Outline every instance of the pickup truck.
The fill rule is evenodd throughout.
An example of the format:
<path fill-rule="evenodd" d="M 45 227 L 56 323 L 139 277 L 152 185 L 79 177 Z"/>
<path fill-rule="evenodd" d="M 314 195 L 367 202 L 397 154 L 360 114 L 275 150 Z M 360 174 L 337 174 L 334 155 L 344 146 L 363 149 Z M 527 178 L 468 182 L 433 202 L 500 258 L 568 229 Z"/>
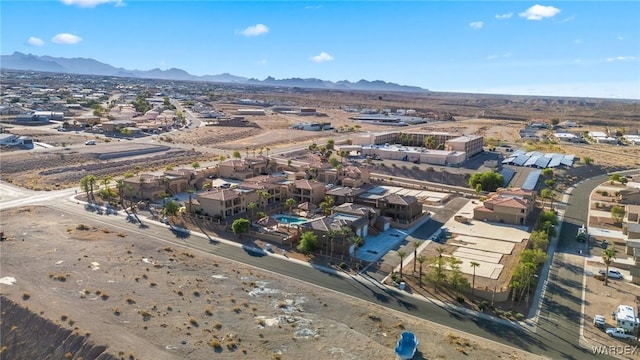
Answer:
<path fill-rule="evenodd" d="M 607 329 L 606 330 L 606 334 L 612 337 L 624 340 L 628 340 L 632 341 L 635 340 L 635 336 L 631 334 L 626 333 L 624 329 L 620 328 L 609 328 Z"/>
<path fill-rule="evenodd" d="M 614 279 L 624 279 L 624 276 L 620 271 L 612 269 L 609 269 L 608 274 L 608 277 Z M 599 270 L 599 274 L 604 276 L 604 275 L 608 273 L 604 270 L 603 269 Z"/>

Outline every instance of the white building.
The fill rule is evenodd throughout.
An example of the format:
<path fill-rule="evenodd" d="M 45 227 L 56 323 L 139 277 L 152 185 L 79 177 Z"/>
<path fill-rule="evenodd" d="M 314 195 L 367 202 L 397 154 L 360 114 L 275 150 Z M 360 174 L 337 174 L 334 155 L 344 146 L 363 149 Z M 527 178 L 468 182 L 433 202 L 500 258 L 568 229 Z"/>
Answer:
<path fill-rule="evenodd" d="M 624 135 L 623 137 L 627 143 L 628 143 L 631 145 L 640 145 L 640 135 Z"/>
<path fill-rule="evenodd" d="M 237 114 L 240 115 L 257 115 L 264 116 L 265 114 L 265 110 L 263 109 L 237 109 Z"/>
<path fill-rule="evenodd" d="M 5 146 L 10 146 L 29 145 L 33 145 L 33 141 L 30 137 L 15 135 L 17 134 L 4 133 L 0 133 L 0 145 Z"/>
<path fill-rule="evenodd" d="M 573 134 L 569 133 L 555 133 L 554 135 L 558 140 L 572 142 L 576 142 L 580 141 L 580 138 L 577 136 Z"/>
<path fill-rule="evenodd" d="M 640 327 L 640 319 L 635 315 L 634 308 L 630 306 L 626 305 L 619 305 L 617 310 L 615 314 L 616 316 L 616 326 L 624 329 L 631 332 L 635 331 L 636 327 Z"/>

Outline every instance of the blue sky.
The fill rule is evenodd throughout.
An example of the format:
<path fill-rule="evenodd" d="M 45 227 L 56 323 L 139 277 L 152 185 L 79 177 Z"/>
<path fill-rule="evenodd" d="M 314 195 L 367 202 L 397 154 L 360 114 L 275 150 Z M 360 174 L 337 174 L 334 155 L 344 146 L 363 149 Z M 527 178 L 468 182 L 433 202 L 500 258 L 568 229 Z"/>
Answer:
<path fill-rule="evenodd" d="M 640 2 L 590 1 L 533 2 L 521 1 L 389 1 L 257 2 L 101 0 L 21 1 L 4 0 L 0 3 L 1 29 L 1 54 L 19 52 L 64 57 L 88 57 L 119 67 L 138 70 L 180 68 L 194 75 L 229 73 L 241 76 L 259 78 L 313 77 L 328 80 L 383 80 L 441 91 L 600 97 L 640 99 Z"/>

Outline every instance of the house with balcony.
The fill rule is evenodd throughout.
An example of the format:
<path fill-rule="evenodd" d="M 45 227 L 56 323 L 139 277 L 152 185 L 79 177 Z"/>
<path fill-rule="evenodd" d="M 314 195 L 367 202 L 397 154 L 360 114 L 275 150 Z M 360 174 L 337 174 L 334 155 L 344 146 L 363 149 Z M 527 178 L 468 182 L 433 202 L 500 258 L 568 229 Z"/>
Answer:
<path fill-rule="evenodd" d="M 314 204 L 319 204 L 323 199 L 325 195 L 325 183 L 311 180 L 302 179 L 300 180 L 295 180 L 292 187 L 290 196 L 299 204 L 306 202 Z"/>
<path fill-rule="evenodd" d="M 252 202 L 259 203 L 259 198 L 257 193 L 254 189 L 238 188 L 232 189 L 215 189 L 197 194 L 192 203 L 192 212 L 200 213 L 204 215 L 224 219 L 247 212 L 247 205 Z"/>
<path fill-rule="evenodd" d="M 423 214 L 423 209 L 422 204 L 418 201 L 416 197 L 408 195 L 389 194 L 389 195 L 384 196 L 377 201 L 380 212 L 382 216 L 390 218 L 393 223 L 408 225 L 419 219 Z"/>
<path fill-rule="evenodd" d="M 265 191 L 270 195 L 265 199 L 263 200 L 265 205 L 276 203 L 286 200 L 290 195 L 290 189 L 293 183 L 283 175 L 279 175 L 275 176 L 271 175 L 262 175 L 250 178 L 244 180 L 240 187 L 254 190 L 258 192 L 261 191 Z"/>
<path fill-rule="evenodd" d="M 495 193 L 490 194 L 484 203 L 474 209 L 474 219 L 478 220 L 516 225 L 526 225 L 535 206 L 535 198 L 536 194 L 534 190 L 512 189 L 499 188 Z"/>
<path fill-rule="evenodd" d="M 261 175 L 265 175 L 271 172 L 282 171 L 282 166 L 273 161 L 269 161 L 268 157 L 260 156 L 255 157 L 249 157 L 242 159 L 231 159 L 218 164 L 219 177 L 242 180 Z"/>

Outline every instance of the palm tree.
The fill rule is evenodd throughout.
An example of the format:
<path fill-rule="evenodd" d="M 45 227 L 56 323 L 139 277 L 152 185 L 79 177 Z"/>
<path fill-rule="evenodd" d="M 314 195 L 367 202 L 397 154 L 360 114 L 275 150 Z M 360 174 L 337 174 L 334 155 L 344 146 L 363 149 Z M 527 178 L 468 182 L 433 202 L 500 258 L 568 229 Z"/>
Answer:
<path fill-rule="evenodd" d="M 351 236 L 353 232 L 350 226 L 343 226 L 339 231 L 342 238 L 343 249 L 342 258 L 343 260 L 344 258 L 344 246 L 345 240 L 348 240 Z"/>
<path fill-rule="evenodd" d="M 616 259 L 616 255 L 615 246 L 613 245 L 602 251 L 602 259 L 606 266 L 605 279 L 605 286 L 609 285 L 608 284 L 609 265 L 613 262 L 613 259 Z"/>
<path fill-rule="evenodd" d="M 81 179 L 80 184 L 81 188 L 86 194 L 88 200 L 90 201 L 89 185 L 88 178 L 89 177 L 85 176 Z"/>
<path fill-rule="evenodd" d="M 126 186 L 126 184 L 123 179 L 121 179 L 116 181 L 116 187 L 118 190 L 119 200 L 121 205 L 124 207 L 124 190 Z"/>
<path fill-rule="evenodd" d="M 192 196 L 194 193 L 195 192 L 194 189 L 190 188 L 189 187 L 186 191 L 188 195 L 188 203 L 189 205 L 188 210 L 188 214 L 191 214 L 192 212 Z"/>
<path fill-rule="evenodd" d="M 363 240 L 362 237 L 355 235 L 357 236 L 352 236 L 349 240 L 353 246 L 354 248 L 352 259 L 352 263 L 353 261 L 353 260 L 357 259 L 357 251 L 358 247 L 362 244 Z"/>
<path fill-rule="evenodd" d="M 269 192 L 265 190 L 261 190 L 257 192 L 258 195 L 261 200 L 261 202 L 266 213 L 266 211 L 268 199 L 270 196 Z"/>
<path fill-rule="evenodd" d="M 417 259 L 418 263 L 420 264 L 419 271 L 419 286 L 422 287 L 422 278 L 423 268 L 423 264 L 426 260 L 427 259 L 423 256 L 419 256 Z"/>
<path fill-rule="evenodd" d="M 249 147 L 248 146 L 246 147 L 245 148 L 246 157 L 250 156 L 249 155 Z"/>
<path fill-rule="evenodd" d="M 254 212 L 257 206 L 258 205 L 254 202 L 250 202 L 247 206 L 247 209 L 250 210 L 251 214 L 251 219 L 255 218 L 254 217 Z"/>
<path fill-rule="evenodd" d="M 139 178 L 138 182 L 139 186 L 140 199 L 143 200 L 144 198 L 144 190 L 143 188 L 145 183 L 145 179 L 141 176 L 139 174 Z"/>
<path fill-rule="evenodd" d="M 296 205 L 296 201 L 292 198 L 288 198 L 285 202 L 286 205 L 289 209 L 289 213 L 293 212 L 292 211 L 292 208 Z"/>
<path fill-rule="evenodd" d="M 400 276 L 401 280 L 403 276 L 403 261 L 407 254 L 406 252 L 402 250 L 399 250 L 395 252 L 400 258 Z M 415 265 L 415 262 L 414 263 Z"/>
<path fill-rule="evenodd" d="M 414 250 L 414 254 L 413 269 L 413 273 L 415 273 L 416 269 L 417 254 L 417 250 L 422 243 L 420 240 L 414 240 L 412 243 Z"/>
<path fill-rule="evenodd" d="M 470 265 L 473 269 L 472 282 L 472 295 L 474 295 L 475 285 L 476 267 L 480 266 L 480 263 L 473 261 L 472 262 L 471 260 Z"/>
<path fill-rule="evenodd" d="M 94 190 L 94 185 L 95 185 L 97 181 L 96 177 L 92 174 L 88 174 L 90 175 L 87 175 L 87 181 L 89 185 L 90 189 L 90 194 L 92 201 L 95 201 Z"/>
<path fill-rule="evenodd" d="M 332 258 L 334 249 L 334 241 L 337 236 L 338 236 L 339 232 L 339 231 L 331 229 L 327 232 L 327 237 L 329 238 L 330 244 L 330 259 Z"/>

